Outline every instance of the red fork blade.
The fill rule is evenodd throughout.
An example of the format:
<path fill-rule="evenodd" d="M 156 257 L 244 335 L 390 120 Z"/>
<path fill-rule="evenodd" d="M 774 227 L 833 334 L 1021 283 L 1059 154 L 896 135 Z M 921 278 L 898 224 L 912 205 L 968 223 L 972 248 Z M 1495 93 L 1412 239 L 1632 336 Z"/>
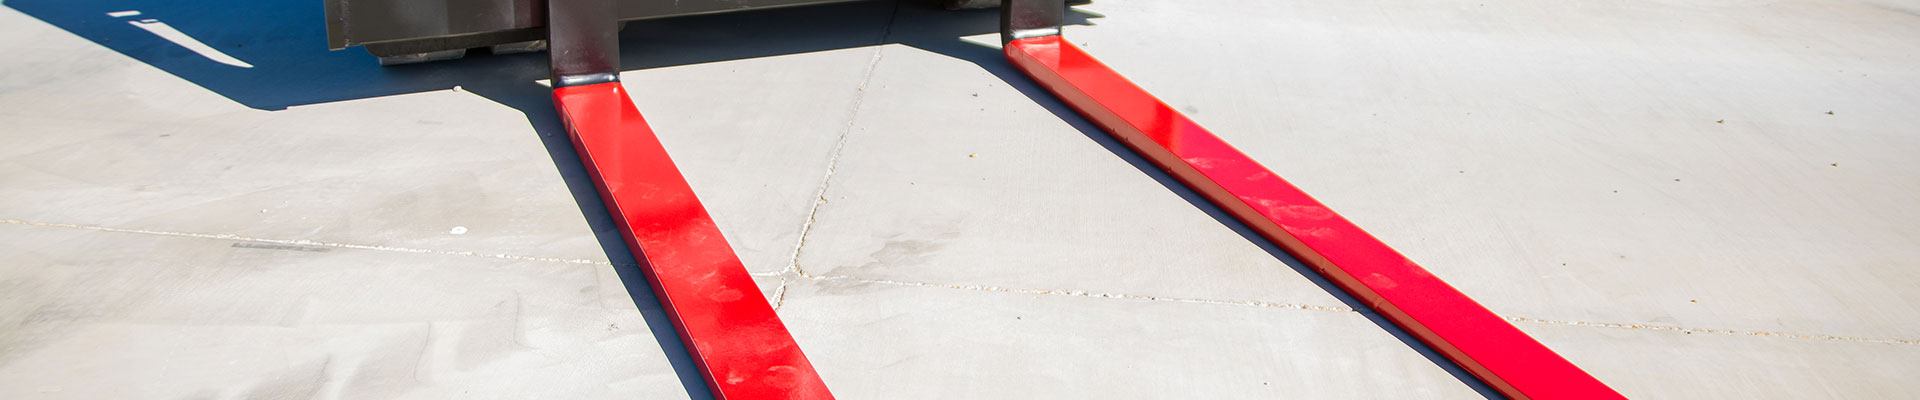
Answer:
<path fill-rule="evenodd" d="M 1020 69 L 1084 116 L 1167 173 L 1270 240 L 1332 282 L 1496 390 L 1513 398 L 1622 398 L 1615 391 L 1311 197 L 1074 46 L 1056 35 L 1015 40 L 1005 45 L 1006 54 Z"/>
<path fill-rule="evenodd" d="M 651 285 L 716 399 L 832 399 L 832 395 L 774 312 L 619 82 L 554 88 L 554 100 L 579 155 L 626 242 L 631 247 Z"/>

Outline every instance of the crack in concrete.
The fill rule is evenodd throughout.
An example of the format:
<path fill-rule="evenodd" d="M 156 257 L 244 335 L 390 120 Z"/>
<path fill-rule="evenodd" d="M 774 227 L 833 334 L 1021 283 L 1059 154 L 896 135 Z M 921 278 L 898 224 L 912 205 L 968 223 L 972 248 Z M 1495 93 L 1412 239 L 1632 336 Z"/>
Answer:
<path fill-rule="evenodd" d="M 773 299 L 771 306 L 773 310 L 778 311 L 783 306 L 785 298 L 785 294 L 788 289 L 788 280 L 783 277 L 771 296 Z"/>
<path fill-rule="evenodd" d="M 1340 313 L 1357 313 L 1368 312 L 1347 307 L 1249 300 L 1233 300 L 1175 297 L 1099 292 L 1075 289 L 1013 288 L 974 284 L 952 284 L 885 279 L 874 279 L 839 275 L 815 276 L 798 269 L 774 273 L 751 274 L 756 277 L 781 277 L 781 284 L 775 288 L 773 306 L 777 310 L 785 304 L 791 276 L 815 282 L 843 282 L 998 293 L 1075 297 L 1132 301 L 1146 301 Z M 595 260 L 482 253 L 315 241 L 300 239 L 272 239 L 229 234 L 216 234 L 108 227 L 104 226 L 0 219 L 0 224 L 174 237 L 278 244 L 449 256 L 478 257 L 508 260 L 610 266 L 617 264 Z M 1724 336 L 1762 337 L 1821 342 L 1857 343 L 1920 346 L 1920 339 L 1861 337 L 1812 333 L 1692 327 L 1654 324 L 1559 320 L 1514 316 L 1503 316 L 1507 321 L 1518 324 L 1610 329 Z"/>
<path fill-rule="evenodd" d="M 854 129 L 869 86 L 880 62 L 884 56 L 885 46 L 899 17 L 899 4 L 895 3 L 876 42 L 873 54 L 865 68 L 861 81 L 855 88 L 855 94 L 843 117 L 844 121 L 834 146 L 830 153 L 824 173 L 814 195 L 815 201 L 804 220 L 789 259 L 789 263 L 780 271 L 769 276 L 783 276 L 776 292 L 781 296 L 776 299 L 783 301 L 783 296 L 789 281 L 784 275 L 790 274 L 806 276 L 805 272 L 798 262 L 822 207 L 829 202 L 825 195 L 830 187 L 845 146 Z M 773 308 L 778 311 L 780 304 L 776 303 Z M 760 275 L 749 273 L 755 277 Z"/>

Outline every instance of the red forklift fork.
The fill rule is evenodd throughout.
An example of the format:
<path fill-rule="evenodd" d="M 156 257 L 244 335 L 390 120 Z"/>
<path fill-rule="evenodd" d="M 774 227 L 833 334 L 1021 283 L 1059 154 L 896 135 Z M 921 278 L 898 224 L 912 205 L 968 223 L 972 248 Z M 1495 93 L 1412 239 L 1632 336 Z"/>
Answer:
<path fill-rule="evenodd" d="M 1078 112 L 1150 162 L 1306 264 L 1340 288 L 1497 391 L 1512 398 L 1618 398 L 1622 396 L 1471 299 L 1082 51 L 1060 35 L 1066 8 L 1061 0 L 1002 0 L 1001 34 L 1005 53 L 1017 67 Z"/>
<path fill-rule="evenodd" d="M 618 80 L 618 26 L 613 14 L 613 0 L 552 0 L 548 8 L 550 53 L 554 102 L 579 155 L 618 228 L 715 399 L 829 399 L 833 397 L 753 281 Z"/>

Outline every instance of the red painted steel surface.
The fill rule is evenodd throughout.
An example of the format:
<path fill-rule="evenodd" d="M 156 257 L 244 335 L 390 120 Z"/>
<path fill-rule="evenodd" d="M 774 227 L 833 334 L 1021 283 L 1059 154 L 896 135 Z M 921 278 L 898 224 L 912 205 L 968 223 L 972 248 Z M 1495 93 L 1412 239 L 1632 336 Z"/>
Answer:
<path fill-rule="evenodd" d="M 553 97 L 578 152 L 628 245 L 639 260 L 653 288 L 717 399 L 831 399 L 832 395 L 752 280 L 619 82 L 556 88 Z"/>
<path fill-rule="evenodd" d="M 1517 398 L 1621 398 L 1616 392 L 1366 232 L 1058 36 L 1019 39 L 1005 45 L 1007 56 L 1033 79 L 1135 151 L 1305 263 L 1344 290 L 1505 395 Z"/>

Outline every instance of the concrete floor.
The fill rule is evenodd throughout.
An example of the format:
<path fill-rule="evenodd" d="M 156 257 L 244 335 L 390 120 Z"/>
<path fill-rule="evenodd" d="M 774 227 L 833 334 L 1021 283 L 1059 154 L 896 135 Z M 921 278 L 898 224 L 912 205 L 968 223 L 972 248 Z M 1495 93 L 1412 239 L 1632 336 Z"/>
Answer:
<path fill-rule="evenodd" d="M 1102 0 L 1078 13 L 1069 36 L 1164 99 L 1625 394 L 1645 398 L 1898 398 L 1920 388 L 1920 232 L 1920 25 L 1920 5 L 1912 1 L 1229 1 L 1208 3 Z M 545 97 L 543 55 L 477 56 L 457 62 L 382 69 L 361 51 L 325 52 L 318 4 L 213 5 L 151 0 L 100 5 L 54 0 L 5 0 L 0 12 L 0 235 L 0 398 L 674 398 L 704 395 L 584 178 Z M 993 47 L 993 12 L 944 12 L 915 3 L 873 2 L 635 23 L 625 31 L 625 83 L 827 383 L 845 398 L 1475 398 L 1478 390 L 1288 259 L 1173 184 L 1008 68 Z M 128 21 L 151 17 L 252 68 L 229 65 Z"/>

